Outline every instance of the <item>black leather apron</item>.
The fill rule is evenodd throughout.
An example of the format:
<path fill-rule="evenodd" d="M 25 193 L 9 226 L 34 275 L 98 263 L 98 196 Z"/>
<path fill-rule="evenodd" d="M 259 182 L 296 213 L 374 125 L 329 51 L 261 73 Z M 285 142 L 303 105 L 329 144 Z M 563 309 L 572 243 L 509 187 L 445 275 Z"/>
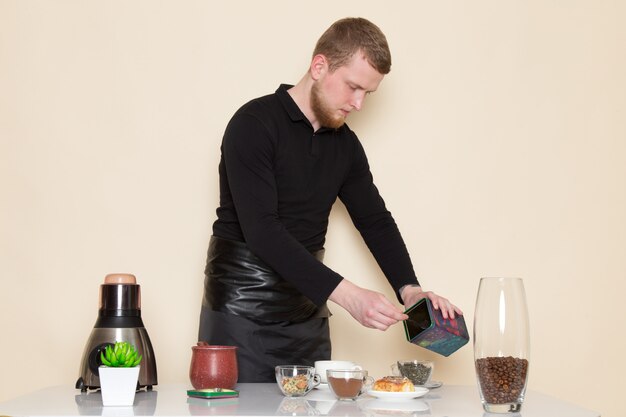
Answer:
<path fill-rule="evenodd" d="M 290 283 L 279 276 L 276 272 L 250 251 L 245 243 L 212 236 L 209 243 L 205 273 L 205 285 L 203 307 L 216 311 L 242 316 L 260 322 L 299 322 L 314 318 L 329 317 L 331 314 L 326 304 L 319 307 L 301 293 Z M 320 262 L 323 260 L 324 250 L 312 253 Z"/>

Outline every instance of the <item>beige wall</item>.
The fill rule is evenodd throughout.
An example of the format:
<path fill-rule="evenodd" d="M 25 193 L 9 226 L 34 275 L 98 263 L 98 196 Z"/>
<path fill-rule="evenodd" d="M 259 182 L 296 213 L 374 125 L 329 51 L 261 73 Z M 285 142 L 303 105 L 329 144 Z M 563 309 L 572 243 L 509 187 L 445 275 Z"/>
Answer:
<path fill-rule="evenodd" d="M 480 276 L 523 276 L 530 308 L 532 341 L 530 388 L 615 417 L 621 414 L 620 398 L 625 376 L 622 296 L 626 289 L 626 54 L 626 2 L 604 0 L 530 1 L 323 1 L 309 4 L 289 1 L 0 1 L 0 401 L 49 385 L 75 383 L 82 349 L 96 318 L 98 287 L 106 273 L 125 271 L 136 274 L 143 290 L 143 318 L 156 350 L 160 383 L 186 381 L 191 345 L 195 343 L 206 246 L 216 205 L 218 149 L 223 129 L 233 111 L 246 100 L 272 91 L 282 82 L 296 82 L 305 70 L 315 40 L 332 21 L 345 16 L 364 16 L 376 22 L 388 35 L 394 58 L 393 70 L 360 113 L 349 119 L 368 152 L 375 179 L 402 230 L 423 285 L 450 297 L 464 309 L 471 332 L 476 291 Z M 333 308 L 334 357 L 361 361 L 374 376 L 382 376 L 396 358 L 435 358 L 437 378 L 448 384 L 475 384 L 471 344 L 447 359 L 405 343 L 399 325 L 385 333 L 359 327 L 340 308 Z M 359 284 L 392 295 L 342 207 L 334 209 L 327 244 L 327 264 Z"/>

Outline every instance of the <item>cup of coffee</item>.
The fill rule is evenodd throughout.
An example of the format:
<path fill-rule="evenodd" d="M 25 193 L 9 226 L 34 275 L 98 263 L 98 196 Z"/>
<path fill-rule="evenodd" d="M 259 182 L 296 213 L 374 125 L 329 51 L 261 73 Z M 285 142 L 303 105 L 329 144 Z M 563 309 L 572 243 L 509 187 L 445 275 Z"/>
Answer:
<path fill-rule="evenodd" d="M 339 400 L 356 400 L 360 395 L 368 390 L 374 382 L 373 378 L 368 376 L 368 371 L 361 369 L 328 369 L 326 373 L 327 378 L 330 389 Z"/>
<path fill-rule="evenodd" d="M 322 360 L 318 361 L 315 361 L 314 365 L 316 373 L 320 375 L 321 383 L 328 384 L 326 371 L 330 369 L 344 369 L 348 370 L 357 369 L 363 369 L 358 365 L 352 361 L 336 360 Z"/>

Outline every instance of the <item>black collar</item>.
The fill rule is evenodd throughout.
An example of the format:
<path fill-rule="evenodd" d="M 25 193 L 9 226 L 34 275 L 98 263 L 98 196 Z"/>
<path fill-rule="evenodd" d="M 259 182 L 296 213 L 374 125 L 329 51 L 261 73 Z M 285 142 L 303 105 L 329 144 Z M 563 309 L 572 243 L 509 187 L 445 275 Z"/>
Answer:
<path fill-rule="evenodd" d="M 287 84 L 281 84 L 276 91 L 276 95 L 286 111 L 293 122 L 299 122 L 303 121 L 312 128 L 313 128 L 310 122 L 301 110 L 288 92 L 289 89 L 293 87 L 293 85 Z M 345 124 L 341 128 L 337 129 L 330 128 L 322 126 L 316 133 L 321 133 L 329 131 L 335 131 L 344 128 Z"/>

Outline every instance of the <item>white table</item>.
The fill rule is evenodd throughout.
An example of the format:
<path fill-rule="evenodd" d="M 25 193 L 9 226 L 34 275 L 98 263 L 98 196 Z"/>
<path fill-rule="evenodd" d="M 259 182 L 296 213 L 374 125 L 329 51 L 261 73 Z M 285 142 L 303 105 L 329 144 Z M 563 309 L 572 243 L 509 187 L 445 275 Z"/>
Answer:
<path fill-rule="evenodd" d="M 336 401 L 328 390 L 314 390 L 302 398 L 288 398 L 283 396 L 275 384 L 240 384 L 236 387 L 240 392 L 239 398 L 212 400 L 189 398 L 185 392 L 192 387 L 185 384 L 163 384 L 155 386 L 153 391 L 136 393 L 134 407 L 102 407 L 100 392 L 82 393 L 70 386 L 49 387 L 5 402 L 0 403 L 0 416 L 78 416 L 82 415 L 97 416 L 192 416 L 196 415 L 215 416 L 274 416 L 278 415 L 297 416 L 303 415 L 354 416 L 367 416 L 371 417 L 395 415 L 406 416 L 458 417 L 474 417 L 499 416 L 483 412 L 476 386 L 444 386 L 432 390 L 422 398 L 402 401 L 383 401 L 365 395 L 355 402 Z M 600 414 L 556 399 L 537 392 L 529 391 L 520 413 L 524 417 L 599 417 Z"/>

